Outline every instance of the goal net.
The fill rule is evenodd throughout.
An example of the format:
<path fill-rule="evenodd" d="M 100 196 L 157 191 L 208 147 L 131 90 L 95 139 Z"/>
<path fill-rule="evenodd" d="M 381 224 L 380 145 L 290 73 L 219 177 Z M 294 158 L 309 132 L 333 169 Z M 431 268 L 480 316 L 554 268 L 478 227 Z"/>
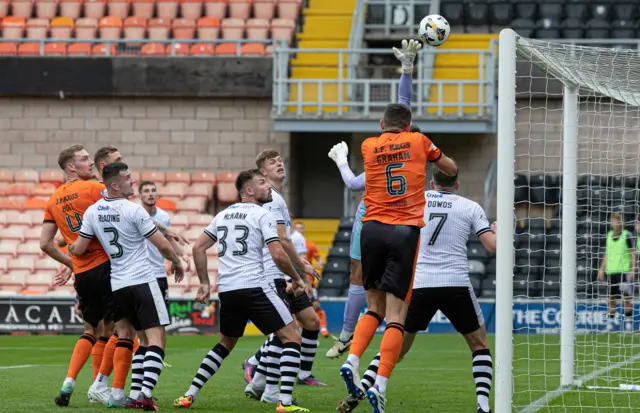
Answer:
<path fill-rule="evenodd" d="M 519 412 L 640 412 L 640 308 L 637 301 L 639 283 L 626 278 L 635 269 L 636 227 L 639 212 L 640 136 L 640 59 L 638 51 L 572 45 L 523 38 L 505 29 L 500 38 L 498 157 L 498 225 L 496 351 L 496 413 Z M 598 274 L 606 252 L 608 259 L 603 278 Z"/>

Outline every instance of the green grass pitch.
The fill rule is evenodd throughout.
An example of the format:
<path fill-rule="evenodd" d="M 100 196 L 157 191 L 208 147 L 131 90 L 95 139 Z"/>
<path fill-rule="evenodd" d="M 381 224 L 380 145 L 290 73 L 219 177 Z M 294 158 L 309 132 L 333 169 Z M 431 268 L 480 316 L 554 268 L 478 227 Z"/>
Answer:
<path fill-rule="evenodd" d="M 389 385 L 387 411 L 397 413 L 439 412 L 444 413 L 475 413 L 475 388 L 471 372 L 471 355 L 461 336 L 450 334 L 418 336 L 411 351 L 395 370 Z M 0 413 L 65 411 L 52 403 L 65 375 L 70 354 L 77 336 L 41 336 L 19 337 L 0 336 Z M 515 391 L 514 404 L 521 409 L 559 386 L 559 336 L 516 336 L 514 360 Z M 275 407 L 245 399 L 243 392 L 245 386 L 240 366 L 243 359 L 249 357 L 263 341 L 263 337 L 246 337 L 241 340 L 220 371 L 204 388 L 192 410 L 205 412 L 238 413 L 273 412 Z M 584 358 L 577 363 L 576 375 L 585 375 L 592 370 L 623 362 L 622 366 L 609 371 L 585 384 L 616 385 L 621 377 L 631 380 L 640 378 L 640 360 L 623 364 L 640 350 L 640 337 L 618 338 L 613 335 L 595 335 L 577 338 L 576 355 Z M 164 370 L 155 393 L 161 411 L 173 410 L 172 401 L 186 390 L 204 355 L 219 339 L 214 336 L 169 336 L 166 361 L 173 366 Z M 551 402 L 551 407 L 538 410 L 542 412 L 613 412 L 640 411 L 640 392 L 623 392 L 607 390 L 583 390 L 566 392 Z M 335 403 L 346 394 L 338 373 L 342 360 L 330 360 L 323 356 L 331 344 L 331 339 L 321 340 L 314 368 L 315 377 L 330 384 L 327 388 L 297 386 L 293 394 L 300 404 L 314 412 L 335 412 Z M 88 403 L 86 393 L 91 381 L 90 361 L 78 378 L 76 390 L 67 410 L 74 413 L 102 411 L 105 407 Z M 363 364 L 372 358 L 375 353 L 370 349 L 363 358 Z M 364 403 L 355 411 L 370 412 L 370 406 Z M 377 336 L 371 348 L 377 347 L 381 338 Z M 494 348 L 492 336 L 489 344 Z"/>

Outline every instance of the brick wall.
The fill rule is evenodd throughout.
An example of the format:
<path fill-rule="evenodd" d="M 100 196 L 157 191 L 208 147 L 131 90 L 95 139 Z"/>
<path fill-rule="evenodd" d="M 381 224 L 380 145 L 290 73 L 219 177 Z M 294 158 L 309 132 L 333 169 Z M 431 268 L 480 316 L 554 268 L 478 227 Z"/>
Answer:
<path fill-rule="evenodd" d="M 270 118 L 271 100 L 247 100 L 121 99 L 13 99 L 0 99 L 0 128 L 2 135 L 0 142 L 0 168 L 57 168 L 57 155 L 63 148 L 76 143 L 83 143 L 92 154 L 101 146 L 108 144 L 118 147 L 132 168 L 141 169 L 188 170 L 205 169 L 214 171 L 237 170 L 254 167 L 255 155 L 262 149 L 273 146 L 285 156 L 289 155 L 289 134 L 273 132 L 273 124 Z"/>

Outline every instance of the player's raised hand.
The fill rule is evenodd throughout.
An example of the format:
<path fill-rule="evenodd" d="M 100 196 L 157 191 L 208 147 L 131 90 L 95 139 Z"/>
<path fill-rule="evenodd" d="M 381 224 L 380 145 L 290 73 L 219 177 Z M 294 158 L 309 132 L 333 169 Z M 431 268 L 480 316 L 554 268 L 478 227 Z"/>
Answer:
<path fill-rule="evenodd" d="M 402 66 L 403 73 L 413 73 L 413 63 L 416 56 L 422 45 L 418 40 L 410 40 L 402 40 L 401 49 L 394 47 L 392 49 L 395 56 L 400 62 Z"/>
<path fill-rule="evenodd" d="M 339 167 L 344 164 L 348 164 L 348 148 L 347 144 L 343 141 L 333 146 L 328 155 L 336 164 Z"/>
<path fill-rule="evenodd" d="M 184 278 L 185 269 L 180 261 L 179 265 L 176 265 L 172 263 L 171 268 L 171 273 L 174 274 L 175 280 L 176 283 L 180 283 Z"/>
<path fill-rule="evenodd" d="M 306 260 L 302 259 L 304 266 L 303 270 L 305 274 L 311 275 L 314 279 L 318 280 L 321 278 L 319 274 L 315 268 Z"/>
<path fill-rule="evenodd" d="M 170 237 L 174 239 L 181 245 L 190 245 L 190 243 L 187 239 L 181 232 L 174 229 L 175 228 L 168 227 L 170 228 L 166 228 L 165 233 L 167 237 Z"/>
<path fill-rule="evenodd" d="M 62 265 L 59 269 L 57 273 L 54 275 L 53 282 L 55 286 L 61 286 L 66 284 L 71 277 L 72 275 L 72 270 L 68 267 L 66 265 Z"/>
<path fill-rule="evenodd" d="M 306 285 L 304 281 L 300 278 L 296 280 L 292 280 L 292 291 L 295 296 L 299 296 L 306 293 Z"/>
<path fill-rule="evenodd" d="M 208 304 L 210 299 L 211 289 L 210 285 L 207 281 L 207 283 L 201 283 L 198 289 L 196 296 L 196 301 L 201 303 Z"/>

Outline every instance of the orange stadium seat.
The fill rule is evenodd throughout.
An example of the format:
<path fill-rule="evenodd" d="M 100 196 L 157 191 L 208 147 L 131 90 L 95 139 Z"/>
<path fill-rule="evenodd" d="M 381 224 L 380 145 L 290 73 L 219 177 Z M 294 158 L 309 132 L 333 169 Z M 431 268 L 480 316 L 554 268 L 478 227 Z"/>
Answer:
<path fill-rule="evenodd" d="M 213 56 L 214 54 L 214 45 L 210 43 L 196 43 L 191 46 L 190 53 L 191 56 Z"/>
<path fill-rule="evenodd" d="M 221 172 L 217 174 L 217 181 L 220 182 L 234 183 L 237 178 L 239 174 L 236 172 Z"/>
<path fill-rule="evenodd" d="M 267 45 L 265 48 L 265 56 L 272 56 L 273 48 L 273 46 L 271 45 Z"/>
<path fill-rule="evenodd" d="M 106 4 L 105 0 L 84 0 L 84 16 L 87 18 L 93 18 L 97 20 L 100 19 L 106 15 Z"/>
<path fill-rule="evenodd" d="M 179 215 L 175 215 L 171 217 L 171 226 L 185 228 L 189 226 L 188 223 L 188 218 L 187 216 Z"/>
<path fill-rule="evenodd" d="M 169 38 L 170 24 L 170 19 L 150 19 L 148 26 L 148 38 L 151 40 L 166 40 Z"/>
<path fill-rule="evenodd" d="M 178 14 L 178 0 L 158 0 L 157 5 L 157 17 L 164 19 L 169 19 L 171 20 L 176 18 Z"/>
<path fill-rule="evenodd" d="M 51 22 L 50 32 L 51 38 L 58 39 L 70 39 L 73 32 L 74 24 L 74 20 L 68 17 L 55 17 Z"/>
<path fill-rule="evenodd" d="M 43 198 L 34 198 L 36 197 L 25 200 L 24 209 L 27 210 L 43 210 L 46 208 L 47 200 Z"/>
<path fill-rule="evenodd" d="M 271 23 L 271 38 L 275 40 L 284 40 L 290 42 L 294 32 L 295 28 L 295 24 L 294 20 L 284 19 L 281 18 L 277 19 L 273 19 Z"/>
<path fill-rule="evenodd" d="M 0 169 L 0 182 L 13 182 L 13 171 L 6 169 Z"/>
<path fill-rule="evenodd" d="M 4 241 L 5 240 L 13 240 L 24 241 L 24 235 L 25 227 L 18 225 L 12 225 L 5 228 L 0 228 L 0 239 Z"/>
<path fill-rule="evenodd" d="M 185 230 L 184 236 L 191 242 L 195 242 L 200 235 L 203 231 L 203 227 L 192 227 L 194 228 L 189 228 L 186 232 Z"/>
<path fill-rule="evenodd" d="M 81 18 L 76 20 L 75 29 L 75 38 L 79 40 L 92 40 L 96 38 L 97 31 L 98 27 L 98 23 L 97 19 L 93 18 Z"/>
<path fill-rule="evenodd" d="M 213 194 L 213 186 L 209 184 L 205 183 L 195 183 L 187 188 L 186 195 L 192 197 L 204 197 L 210 200 Z"/>
<path fill-rule="evenodd" d="M 244 35 L 245 25 L 245 21 L 241 19 L 235 18 L 230 18 L 221 20 L 222 38 L 226 40 L 238 40 L 243 39 Z"/>
<path fill-rule="evenodd" d="M 26 38 L 31 39 L 45 39 L 48 37 L 49 25 L 49 19 L 37 18 L 27 19 L 26 26 Z"/>
<path fill-rule="evenodd" d="M 116 40 L 121 38 L 122 30 L 123 23 L 121 18 L 112 16 L 102 18 L 99 22 L 99 26 L 100 38 L 106 40 Z"/>
<path fill-rule="evenodd" d="M 25 23 L 25 18 L 14 16 L 3 17 L 2 24 L 2 37 L 6 39 L 22 39 L 24 32 L 26 24 Z"/>
<path fill-rule="evenodd" d="M 0 0 L 0 18 L 7 16 L 9 8 L 10 1 L 8 0 Z"/>
<path fill-rule="evenodd" d="M 17 45 L 14 43 L 0 43 L 0 56 L 13 56 L 17 55 Z"/>
<path fill-rule="evenodd" d="M 32 223 L 31 216 L 22 212 L 18 210 L 5 210 L 0 212 L 0 225 L 4 226 L 17 225 L 31 225 Z M 43 215 L 41 215 L 38 222 L 42 222 Z M 26 223 L 22 221 L 26 219 Z M 2 238 L 0 236 L 0 241 Z"/>
<path fill-rule="evenodd" d="M 231 18 L 235 18 L 245 20 L 249 18 L 251 8 L 251 4 L 250 0 L 229 0 L 229 14 Z"/>
<path fill-rule="evenodd" d="M 0 284 L 2 287 L 0 290 L 7 291 L 14 291 L 18 292 L 24 287 L 26 278 L 29 272 L 23 271 L 13 271 L 6 275 L 5 275 L 0 278 Z"/>
<path fill-rule="evenodd" d="M 33 170 L 19 170 L 14 173 L 14 182 L 37 183 L 39 180 L 39 174 L 37 171 Z"/>
<path fill-rule="evenodd" d="M 24 200 L 19 198 L 11 197 L 0 197 L 0 210 L 21 210 L 23 206 L 24 202 Z"/>
<path fill-rule="evenodd" d="M 56 271 L 56 273 L 61 266 L 62 265 L 52 259 L 47 257 L 47 258 L 42 259 L 35 262 L 35 270 L 38 271 Z"/>
<path fill-rule="evenodd" d="M 200 198 L 185 198 L 176 203 L 176 207 L 178 211 L 184 211 L 188 212 L 189 211 L 196 212 L 200 213 L 204 211 L 206 206 L 206 199 Z"/>
<path fill-rule="evenodd" d="M 175 19 L 172 24 L 173 36 L 174 39 L 185 39 L 189 40 L 194 38 L 195 29 L 196 25 L 194 20 L 190 19 Z"/>
<path fill-rule="evenodd" d="M 36 16 L 40 18 L 51 19 L 57 15 L 57 9 L 58 7 L 57 0 L 39 0 L 35 1 L 36 11 Z"/>
<path fill-rule="evenodd" d="M 189 55 L 190 51 L 190 48 L 188 44 L 174 43 L 172 44 L 167 45 L 166 50 L 167 55 L 185 56 Z"/>
<path fill-rule="evenodd" d="M 155 0 L 132 0 L 133 15 L 142 18 L 148 19 L 152 18 L 154 15 L 155 4 Z"/>
<path fill-rule="evenodd" d="M 168 290 L 170 298 L 171 297 L 182 297 L 186 291 L 186 286 L 182 284 L 177 284 L 173 283 L 168 285 Z"/>
<path fill-rule="evenodd" d="M 28 0 L 13 0 L 11 5 L 12 7 L 12 16 L 19 17 L 25 19 L 32 17 L 33 13 L 33 9 L 34 1 Z"/>
<path fill-rule="evenodd" d="M 129 11 L 130 5 L 129 1 L 123 0 L 108 0 L 108 8 L 107 6 L 108 16 L 117 17 L 121 19 L 125 19 L 129 15 Z"/>
<path fill-rule="evenodd" d="M 52 287 L 53 281 L 51 272 L 45 272 L 43 273 L 31 274 L 27 276 L 25 281 L 26 285 L 25 289 L 32 291 L 40 291 L 45 292 L 49 291 Z"/>
<path fill-rule="evenodd" d="M 131 171 L 131 175 L 132 179 L 134 182 L 139 184 L 141 182 L 140 179 L 140 172 L 135 170 L 133 171 Z"/>
<path fill-rule="evenodd" d="M 217 182 L 215 173 L 207 171 L 197 171 L 191 173 L 191 182 L 194 183 L 208 183 L 215 186 L 216 180 Z"/>
<path fill-rule="evenodd" d="M 39 182 L 42 183 L 50 183 L 55 185 L 59 185 L 63 183 L 65 179 L 64 174 L 61 170 L 46 170 L 40 173 Z"/>
<path fill-rule="evenodd" d="M 143 18 L 137 17 L 129 17 L 124 20 L 124 38 L 132 40 L 141 40 L 145 39 L 146 35 L 147 25 L 147 20 Z"/>
<path fill-rule="evenodd" d="M 33 183 L 16 183 L 9 186 L 6 190 L 6 194 L 10 196 L 24 196 L 29 197 L 31 196 L 34 185 Z"/>
<path fill-rule="evenodd" d="M 184 18 L 189 19 L 195 20 L 201 18 L 202 14 L 203 5 L 202 0 L 198 1 L 199 0 L 183 0 L 180 5 L 181 16 Z"/>
<path fill-rule="evenodd" d="M 238 193 L 235 187 L 235 184 L 231 183 L 222 182 L 218 184 L 217 191 L 217 196 L 218 200 L 224 203 L 232 203 L 238 201 Z"/>
<path fill-rule="evenodd" d="M 170 182 L 161 186 L 158 190 L 162 196 L 166 196 L 177 197 L 181 198 L 184 197 L 187 191 L 189 184 L 182 182 Z"/>
<path fill-rule="evenodd" d="M 5 239 L 0 241 L 0 255 L 7 257 L 12 257 L 12 258 L 17 256 L 17 248 L 19 244 L 20 246 L 21 241 L 15 240 L 9 240 Z"/>
<path fill-rule="evenodd" d="M 247 20 L 246 25 L 246 32 L 248 40 L 264 40 L 268 38 L 269 26 L 269 20 L 263 19 L 255 18 Z"/>
<path fill-rule="evenodd" d="M 40 239 L 41 230 L 41 226 L 33 226 L 35 227 L 30 227 L 25 229 L 24 234 L 25 241 L 33 243 L 35 241 Z M 42 215 L 44 214 L 41 214 L 40 220 L 42 220 L 43 216 Z"/>
<path fill-rule="evenodd" d="M 19 256 L 26 255 L 30 255 L 40 257 L 44 257 L 44 254 L 40 247 L 38 243 L 30 242 L 26 242 L 17 246 L 17 253 Z"/>
<path fill-rule="evenodd" d="M 18 56 L 38 56 L 43 55 L 44 51 L 44 45 L 39 43 L 21 43 L 18 47 Z"/>
<path fill-rule="evenodd" d="M 241 55 L 246 56 L 264 56 L 265 54 L 265 45 L 260 43 L 246 43 L 248 44 L 243 44 L 241 47 Z"/>
<path fill-rule="evenodd" d="M 108 48 L 106 44 L 100 44 L 93 46 L 91 50 L 92 55 L 97 56 L 106 56 L 104 55 L 115 56 L 116 54 L 116 48 L 115 44 L 110 44 Z"/>
<path fill-rule="evenodd" d="M 207 270 L 210 271 L 217 271 L 219 266 L 219 261 L 216 259 L 208 259 L 207 262 Z"/>
<path fill-rule="evenodd" d="M 35 265 L 35 261 L 34 257 L 30 256 L 24 256 L 16 258 L 12 259 L 9 259 L 7 265 L 9 271 L 15 270 L 22 271 L 28 271 L 32 273 L 34 272 Z"/>
<path fill-rule="evenodd" d="M 71 297 L 76 295 L 77 294 L 72 284 L 68 283 L 67 285 L 59 286 L 54 286 L 53 288 L 53 292 L 56 296 L 63 295 L 67 295 Z M 51 294 L 53 293 L 48 293 Z"/>
<path fill-rule="evenodd" d="M 164 56 L 166 55 L 165 48 L 164 44 L 158 43 L 150 43 L 143 45 L 141 49 L 141 55 L 146 56 Z"/>
<path fill-rule="evenodd" d="M 227 0 L 207 0 L 205 3 L 205 17 L 211 17 L 215 18 L 219 20 L 223 19 L 226 15 L 227 7 Z"/>
<path fill-rule="evenodd" d="M 177 211 L 176 204 L 176 202 L 170 199 L 163 198 L 159 198 L 156 203 L 156 206 L 166 211 Z"/>
<path fill-rule="evenodd" d="M 256 18 L 263 19 L 271 20 L 273 18 L 275 9 L 275 0 L 254 0 L 254 15 Z"/>
<path fill-rule="evenodd" d="M 64 16 L 70 18 L 74 20 L 79 18 L 81 14 L 82 6 L 82 0 L 60 0 L 60 6 L 59 4 L 60 12 L 60 16 Z"/>
<path fill-rule="evenodd" d="M 238 49 L 238 45 L 234 43 L 221 43 L 216 46 L 215 53 L 217 55 L 237 55 Z"/>
<path fill-rule="evenodd" d="M 58 42 L 56 43 L 45 43 L 44 48 L 44 54 L 48 56 L 66 56 L 67 52 L 67 44 L 65 43 Z"/>
<path fill-rule="evenodd" d="M 160 171 L 144 171 L 141 173 L 140 182 L 146 181 L 150 181 L 153 182 L 157 185 L 164 185 L 166 181 L 166 178 L 164 172 Z"/>
<path fill-rule="evenodd" d="M 298 19 L 300 11 L 301 5 L 301 0 L 279 0 L 277 7 L 278 9 L 278 14 L 279 18 L 284 19 L 289 19 L 294 21 Z"/>
<path fill-rule="evenodd" d="M 55 192 L 56 188 L 55 184 L 47 182 L 42 182 L 34 186 L 32 191 L 31 192 L 32 196 L 51 196 Z"/>
<path fill-rule="evenodd" d="M 220 23 L 218 19 L 211 17 L 203 17 L 198 20 L 197 24 L 198 30 L 198 38 L 202 40 L 214 40 L 218 39 L 219 33 L 219 27 Z"/>
<path fill-rule="evenodd" d="M 184 171 L 172 171 L 170 172 L 166 172 L 165 175 L 167 184 L 172 183 L 184 183 L 188 184 L 191 182 L 191 178 L 189 173 Z"/>
<path fill-rule="evenodd" d="M 188 223 L 190 228 L 193 227 L 197 228 L 201 230 L 205 228 L 210 224 L 214 217 L 213 215 L 207 214 L 199 214 L 197 215 L 191 215 L 187 217 Z"/>
<path fill-rule="evenodd" d="M 43 222 L 44 216 L 44 210 L 31 209 L 33 210 L 27 210 L 23 211 L 17 219 L 27 220 L 31 226 L 35 226 L 40 227 Z M 10 217 L 13 214 L 9 214 Z"/>
<path fill-rule="evenodd" d="M 5 273 L 8 271 L 8 259 L 5 257 L 0 257 L 0 274 Z"/>
<path fill-rule="evenodd" d="M 8 188 L 11 184 L 7 182 L 0 182 L 0 196 L 5 196 Z"/>
<path fill-rule="evenodd" d="M 90 56 L 91 54 L 91 45 L 87 43 L 73 43 L 68 46 L 67 51 L 67 55 L 70 56 Z"/>

